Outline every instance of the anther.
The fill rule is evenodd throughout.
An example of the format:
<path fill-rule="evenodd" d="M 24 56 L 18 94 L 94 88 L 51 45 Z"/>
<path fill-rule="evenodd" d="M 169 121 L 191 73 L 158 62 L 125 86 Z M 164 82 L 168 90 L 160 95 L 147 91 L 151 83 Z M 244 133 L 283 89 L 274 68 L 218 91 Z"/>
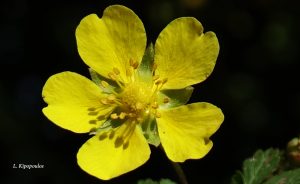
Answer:
<path fill-rule="evenodd" d="M 138 65 L 139 65 L 138 62 L 135 61 L 132 66 L 134 69 L 137 69 Z"/>
<path fill-rule="evenodd" d="M 134 61 L 131 57 L 129 61 L 131 67 L 132 66 L 135 70 L 137 68 L 139 63 L 136 61 Z"/>
<path fill-rule="evenodd" d="M 138 110 L 142 110 L 143 108 L 143 104 L 139 102 L 137 102 L 136 105 L 136 109 Z"/>
<path fill-rule="evenodd" d="M 109 135 L 109 139 L 112 139 L 114 137 L 115 133 L 115 131 L 111 131 Z"/>
<path fill-rule="evenodd" d="M 156 118 L 160 118 L 161 116 L 162 115 L 158 112 L 155 113 Z"/>
<path fill-rule="evenodd" d="M 116 75 L 114 73 L 110 72 L 109 71 L 108 76 L 109 78 L 115 81 L 117 80 Z"/>
<path fill-rule="evenodd" d="M 158 107 L 158 103 L 156 101 L 152 104 L 152 108 L 157 109 Z"/>
<path fill-rule="evenodd" d="M 108 105 L 109 103 L 107 99 L 106 98 L 102 98 L 101 100 L 100 98 L 100 102 L 105 105 Z"/>
<path fill-rule="evenodd" d="M 116 100 L 116 99 L 115 95 L 111 94 L 106 98 L 110 101 L 112 101 Z"/>
<path fill-rule="evenodd" d="M 171 100 L 170 99 L 166 97 L 163 99 L 163 103 L 167 103 Z"/>
<path fill-rule="evenodd" d="M 155 83 L 155 85 L 158 85 L 162 83 L 162 80 L 157 80 Z"/>
<path fill-rule="evenodd" d="M 129 142 L 127 140 L 124 144 L 123 142 L 123 149 L 127 149 L 129 145 Z"/>
<path fill-rule="evenodd" d="M 100 82 L 103 87 L 105 88 L 109 87 L 109 85 L 106 81 L 102 81 Z"/>
<path fill-rule="evenodd" d="M 153 65 L 153 70 L 154 72 L 157 68 L 157 64 L 155 62 Z"/>
<path fill-rule="evenodd" d="M 159 75 L 155 75 L 154 77 L 153 75 L 153 81 L 157 80 L 159 77 Z"/>
<path fill-rule="evenodd" d="M 143 122 L 143 118 L 142 117 L 138 117 L 137 120 L 139 123 Z"/>
<path fill-rule="evenodd" d="M 114 67 L 113 70 L 113 72 L 117 75 L 121 74 L 120 73 L 119 69 Z"/>
<path fill-rule="evenodd" d="M 164 78 L 162 81 L 162 84 L 165 84 L 168 80 L 168 78 Z"/>
<path fill-rule="evenodd" d="M 95 111 L 97 109 L 95 107 L 92 107 L 88 108 L 88 111 Z"/>
<path fill-rule="evenodd" d="M 99 140 L 102 140 L 106 138 L 107 137 L 107 133 L 105 132 L 99 136 Z"/>
<path fill-rule="evenodd" d="M 118 119 L 118 115 L 115 113 L 114 113 L 110 115 L 111 119 Z"/>
<path fill-rule="evenodd" d="M 131 75 L 132 77 L 132 73 L 131 68 L 127 68 L 126 71 L 126 76 L 130 77 Z"/>
<path fill-rule="evenodd" d="M 128 116 L 130 117 L 134 117 L 137 116 L 133 113 L 129 113 Z"/>
<path fill-rule="evenodd" d="M 125 118 L 127 114 L 123 112 L 122 111 L 119 115 L 119 117 L 120 119 L 124 119 Z"/>
<path fill-rule="evenodd" d="M 134 61 L 131 57 L 129 61 L 131 67 L 132 66 L 133 66 Z"/>

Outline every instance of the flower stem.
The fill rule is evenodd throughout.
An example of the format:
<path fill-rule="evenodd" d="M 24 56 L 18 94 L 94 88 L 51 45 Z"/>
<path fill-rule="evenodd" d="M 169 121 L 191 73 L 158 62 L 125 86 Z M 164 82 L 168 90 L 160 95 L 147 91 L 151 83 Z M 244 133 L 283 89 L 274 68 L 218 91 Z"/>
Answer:
<path fill-rule="evenodd" d="M 179 163 L 173 162 L 171 160 L 172 165 L 178 176 L 179 180 L 181 184 L 188 184 L 188 182 L 186 178 L 185 174 L 182 168 Z"/>
<path fill-rule="evenodd" d="M 185 174 L 182 168 L 179 163 L 171 161 L 172 160 L 169 160 L 173 167 L 178 177 L 180 184 L 188 184 L 188 182 Z M 159 144 L 160 149 L 164 151 L 163 147 L 160 145 Z"/>

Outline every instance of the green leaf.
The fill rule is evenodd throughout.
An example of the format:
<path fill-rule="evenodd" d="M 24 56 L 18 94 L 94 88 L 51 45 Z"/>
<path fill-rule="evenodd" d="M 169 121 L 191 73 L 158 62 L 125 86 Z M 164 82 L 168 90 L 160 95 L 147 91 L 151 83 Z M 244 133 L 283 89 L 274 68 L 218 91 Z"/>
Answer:
<path fill-rule="evenodd" d="M 146 50 L 141 63 L 138 68 L 138 73 L 139 77 L 140 77 L 145 81 L 152 81 L 152 74 L 154 59 L 154 48 L 152 43 L 150 43 Z"/>
<path fill-rule="evenodd" d="M 157 147 L 160 145 L 160 139 L 158 133 L 157 125 L 156 120 L 153 116 L 149 115 L 146 119 L 142 124 L 142 127 L 141 125 L 144 135 L 144 137 L 147 139 L 148 143 L 153 145 Z"/>
<path fill-rule="evenodd" d="M 263 184 L 300 184 L 300 168 L 292 170 L 283 172 L 280 174 L 271 178 L 266 182 Z"/>
<path fill-rule="evenodd" d="M 170 90 L 163 90 L 159 92 L 158 96 L 158 100 L 159 104 L 163 104 L 159 106 L 161 107 L 159 108 L 168 108 L 175 107 L 186 104 L 190 98 L 194 89 L 193 87 L 189 86 L 187 87 L 182 89 Z M 163 102 L 165 98 L 169 98 L 169 102 L 164 104 Z"/>
<path fill-rule="evenodd" d="M 140 180 L 136 183 L 139 184 L 177 184 L 169 179 L 162 179 L 158 182 L 156 181 L 152 181 L 154 180 L 147 178 L 149 179 L 141 180 Z"/>
<path fill-rule="evenodd" d="M 160 184 L 176 184 L 176 183 L 169 179 L 161 179 L 159 183 Z"/>
<path fill-rule="evenodd" d="M 231 181 L 230 183 L 233 184 L 243 184 L 243 179 L 241 171 L 238 171 L 232 176 Z"/>
<path fill-rule="evenodd" d="M 136 183 L 139 184 L 159 184 L 159 182 L 155 181 L 154 181 L 151 179 L 146 179 L 144 180 L 140 180 Z"/>
<path fill-rule="evenodd" d="M 231 181 L 231 184 L 237 184 L 241 183 L 241 177 L 243 181 L 242 183 L 245 184 L 260 184 L 271 176 L 273 172 L 277 170 L 278 169 L 281 158 L 281 152 L 277 149 L 273 149 L 271 148 L 265 151 L 260 150 L 256 151 L 256 152 L 253 157 L 250 158 L 245 160 L 243 164 L 243 168 L 242 173 L 238 174 L 241 176 L 235 175 L 234 175 Z"/>

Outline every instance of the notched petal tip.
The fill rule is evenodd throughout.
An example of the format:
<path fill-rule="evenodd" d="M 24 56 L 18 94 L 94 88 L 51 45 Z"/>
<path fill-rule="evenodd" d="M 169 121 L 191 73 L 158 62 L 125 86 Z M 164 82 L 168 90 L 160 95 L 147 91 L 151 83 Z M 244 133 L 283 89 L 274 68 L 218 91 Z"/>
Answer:
<path fill-rule="evenodd" d="M 128 62 L 132 58 L 139 62 L 141 61 L 146 47 L 146 35 L 143 23 L 135 13 L 127 7 L 120 5 L 113 5 L 106 8 L 103 12 L 103 15 L 100 19 L 96 14 L 91 14 L 82 19 L 82 20 L 76 29 L 76 37 L 78 52 L 84 62 L 99 74 L 104 77 L 109 79 L 108 75 L 115 67 L 115 72 L 119 75 L 122 80 L 126 80 L 126 67 L 124 62 Z"/>
<path fill-rule="evenodd" d="M 163 89 L 181 89 L 188 86 L 202 82 L 210 75 L 214 68 L 219 51 L 219 44 L 214 33 L 212 32 L 203 33 L 203 26 L 198 20 L 192 17 L 183 17 L 174 20 L 169 24 L 166 27 L 159 35 L 155 45 L 155 62 L 157 66 L 156 74 L 160 75 L 163 78 L 169 78 L 168 82 L 164 85 Z"/>
<path fill-rule="evenodd" d="M 182 106 L 162 111 L 162 117 L 159 119 L 157 119 L 158 124 L 158 130 L 161 140 L 163 146 L 169 159 L 176 162 L 182 162 L 188 159 L 198 159 L 204 157 L 211 149 L 214 143 L 208 138 L 211 136 L 218 130 L 220 126 L 223 121 L 224 116 L 221 110 L 215 106 L 211 104 L 202 102 L 203 103 L 195 103 Z"/>

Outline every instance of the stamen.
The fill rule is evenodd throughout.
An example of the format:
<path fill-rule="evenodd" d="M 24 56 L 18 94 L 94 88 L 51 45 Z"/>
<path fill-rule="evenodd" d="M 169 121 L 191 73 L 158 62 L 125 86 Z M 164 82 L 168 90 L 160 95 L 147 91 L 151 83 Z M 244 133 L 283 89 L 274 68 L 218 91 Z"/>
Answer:
<path fill-rule="evenodd" d="M 161 81 L 160 79 L 156 81 L 155 84 L 156 85 L 158 85 L 162 83 L 162 79 Z"/>
<path fill-rule="evenodd" d="M 118 119 L 118 115 L 115 113 L 114 113 L 110 115 L 111 119 Z"/>
<path fill-rule="evenodd" d="M 120 119 L 124 119 L 127 115 L 125 112 L 121 112 L 119 116 Z"/>
<path fill-rule="evenodd" d="M 117 81 L 117 78 L 115 74 L 111 72 L 109 72 L 108 75 L 109 78 L 115 81 Z"/>
<path fill-rule="evenodd" d="M 103 140 L 103 139 L 107 138 L 107 133 L 105 132 L 99 136 L 99 140 Z"/>
<path fill-rule="evenodd" d="M 113 70 L 113 72 L 117 75 L 121 74 L 120 73 L 119 69 L 114 67 Z"/>
<path fill-rule="evenodd" d="M 136 109 L 138 110 L 142 110 L 144 106 L 143 105 L 142 103 L 138 102 L 136 104 Z"/>
<path fill-rule="evenodd" d="M 132 135 L 135 129 L 136 123 L 138 123 L 134 120 L 131 122 L 127 121 L 126 124 L 127 127 L 126 128 L 122 134 L 124 139 L 123 138 L 123 143 L 126 144 L 126 142 L 129 142 L 130 138 Z"/>
<path fill-rule="evenodd" d="M 94 116 L 98 115 L 99 111 L 91 111 L 93 112 L 89 112 L 88 115 L 93 116 Z"/>
<path fill-rule="evenodd" d="M 91 120 L 90 119 L 89 124 L 97 124 L 97 120 Z"/>
<path fill-rule="evenodd" d="M 109 139 L 112 139 L 114 137 L 115 133 L 115 132 L 116 131 L 112 130 L 109 135 Z"/>
<path fill-rule="evenodd" d="M 100 102 L 105 105 L 108 105 L 109 103 L 107 99 L 106 98 L 102 98 L 101 100 L 100 98 Z"/>
<path fill-rule="evenodd" d="M 143 118 L 142 117 L 138 117 L 137 120 L 139 123 L 143 122 Z"/>
<path fill-rule="evenodd" d="M 98 108 L 93 107 L 91 107 L 87 109 L 89 110 L 87 111 L 94 111 Z"/>
<path fill-rule="evenodd" d="M 116 96 L 112 94 L 111 94 L 106 98 L 110 101 L 112 101 L 116 100 Z"/>
<path fill-rule="evenodd" d="M 155 71 L 157 68 L 157 64 L 155 63 L 154 62 L 152 70 Z"/>
<path fill-rule="evenodd" d="M 152 108 L 157 109 L 158 107 L 158 103 L 156 101 L 152 104 Z"/>
<path fill-rule="evenodd" d="M 154 77 L 153 75 L 153 81 L 157 80 L 159 77 L 159 75 L 155 75 Z"/>
<path fill-rule="evenodd" d="M 134 61 L 133 60 L 131 57 L 129 61 L 130 66 L 133 66 Z"/>
<path fill-rule="evenodd" d="M 127 149 L 129 145 L 129 141 L 127 141 L 123 143 L 123 149 Z"/>
<path fill-rule="evenodd" d="M 105 88 L 109 87 L 109 85 L 106 81 L 102 81 L 100 82 L 103 87 Z"/>
<path fill-rule="evenodd" d="M 156 118 L 160 118 L 161 116 L 161 112 L 160 114 L 157 110 L 155 114 Z"/>
<path fill-rule="evenodd" d="M 132 118 L 132 117 L 136 117 L 137 116 L 133 113 L 129 113 L 128 116 Z"/>
<path fill-rule="evenodd" d="M 168 80 L 168 78 L 164 78 L 162 81 L 162 84 L 165 84 Z"/>
<path fill-rule="evenodd" d="M 132 70 L 131 72 L 132 69 L 131 68 L 127 68 L 126 71 L 126 75 L 127 77 L 131 77 L 132 75 Z"/>
<path fill-rule="evenodd" d="M 138 62 L 135 61 L 132 66 L 134 69 L 137 69 L 138 65 L 139 65 Z"/>
<path fill-rule="evenodd" d="M 131 66 L 135 69 L 137 69 L 137 68 L 139 64 L 136 60 L 135 62 L 131 57 L 129 61 L 130 65 Z"/>
<path fill-rule="evenodd" d="M 115 141 L 115 147 L 117 148 L 121 146 L 122 145 L 124 141 L 123 137 L 117 137 Z"/>
<path fill-rule="evenodd" d="M 166 97 L 163 99 L 163 103 L 167 103 L 171 100 L 170 99 Z"/>

